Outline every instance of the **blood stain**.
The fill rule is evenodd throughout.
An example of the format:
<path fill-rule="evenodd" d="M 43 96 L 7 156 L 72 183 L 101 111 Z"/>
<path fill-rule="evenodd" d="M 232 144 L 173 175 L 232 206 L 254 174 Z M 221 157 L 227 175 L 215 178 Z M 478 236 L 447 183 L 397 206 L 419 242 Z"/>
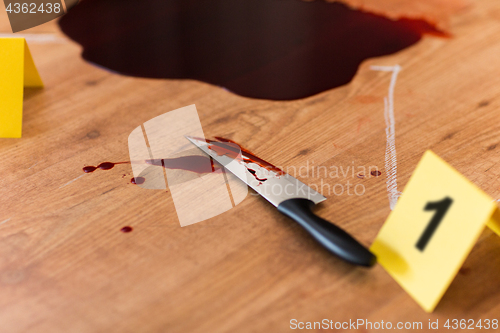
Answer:
<path fill-rule="evenodd" d="M 121 229 L 120 231 L 124 233 L 128 233 L 134 230 L 133 229 L 133 228 L 129 226 L 126 226 L 122 228 Z"/>
<path fill-rule="evenodd" d="M 162 166 L 168 169 L 177 169 L 194 172 L 200 174 L 215 172 L 221 172 L 221 166 L 211 158 L 207 156 L 195 155 L 189 155 L 176 158 L 166 159 L 154 159 L 146 160 L 145 163 L 153 165 Z"/>
<path fill-rule="evenodd" d="M 255 179 L 259 181 L 259 182 L 263 182 L 267 180 L 267 178 L 260 178 L 256 175 L 256 171 L 252 169 L 247 168 L 247 169 L 249 172 L 250 173 L 255 177 Z"/>
<path fill-rule="evenodd" d="M 397 20 L 351 8 L 339 2 L 286 0 L 141 0 L 139 10 L 137 2 L 114 0 L 83 0 L 58 21 L 63 32 L 83 47 L 82 57 L 92 63 L 122 74 L 139 77 L 179 79 L 195 79 L 209 83 L 246 97 L 277 100 L 289 100 L 303 98 L 349 83 L 356 73 L 360 64 L 367 59 L 392 54 L 414 45 L 426 34 L 444 37 L 449 36 L 425 20 L 402 18 Z"/>
<path fill-rule="evenodd" d="M 133 177 L 135 178 L 131 178 L 130 182 L 133 184 L 135 184 L 139 185 L 144 183 L 145 182 L 145 178 L 143 177 Z"/>
<path fill-rule="evenodd" d="M 199 174 L 203 174 L 217 172 L 222 172 L 222 166 L 211 158 L 207 156 L 197 155 L 190 155 L 168 159 L 151 159 L 139 161 L 107 162 L 100 163 L 98 166 L 87 166 L 82 169 L 86 173 L 91 173 L 98 169 L 109 170 L 118 164 L 148 164 L 156 166 L 161 166 L 168 169 L 177 169 L 194 172 Z M 224 155 L 234 159 L 238 159 L 245 164 L 249 163 L 253 163 L 267 170 L 275 173 L 278 177 L 285 174 L 282 170 L 255 155 L 235 142 L 231 140 L 215 136 L 216 140 L 203 139 L 208 143 L 209 148 L 220 156 Z M 247 167 L 247 170 L 260 182 L 264 182 L 268 178 L 259 178 L 255 170 Z M 141 177 L 136 177 L 131 179 L 131 183 L 136 184 L 141 184 L 145 182 L 145 178 Z"/>
<path fill-rule="evenodd" d="M 373 170 L 375 171 L 371 171 L 371 173 L 370 173 L 373 177 L 377 177 L 381 175 L 381 172 L 378 170 Z"/>
<path fill-rule="evenodd" d="M 120 164 L 127 164 L 131 163 L 127 161 L 125 162 L 114 162 L 116 163 L 110 162 L 105 162 L 101 163 L 97 166 L 87 166 L 82 169 L 85 173 L 91 173 L 98 169 L 104 170 L 108 170 L 112 169 L 115 165 Z"/>
<path fill-rule="evenodd" d="M 230 157 L 234 159 L 238 159 L 238 154 L 241 153 L 241 158 L 243 162 L 248 163 L 254 163 L 265 169 L 274 172 L 278 175 L 286 174 L 282 170 L 270 163 L 256 156 L 248 150 L 243 147 L 237 143 L 231 140 L 220 137 L 216 137 L 214 138 L 219 141 L 211 140 L 206 140 L 206 142 L 210 144 L 209 149 L 213 150 L 219 155 L 225 155 Z"/>

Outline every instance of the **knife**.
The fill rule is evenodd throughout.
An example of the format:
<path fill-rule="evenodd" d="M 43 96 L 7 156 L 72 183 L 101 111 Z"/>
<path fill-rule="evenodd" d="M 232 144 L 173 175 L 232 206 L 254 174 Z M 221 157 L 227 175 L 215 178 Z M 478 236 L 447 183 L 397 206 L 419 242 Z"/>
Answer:
<path fill-rule="evenodd" d="M 282 213 L 298 223 L 317 241 L 329 251 L 346 261 L 356 265 L 371 267 L 376 263 L 376 256 L 342 229 L 313 213 L 312 208 L 315 204 L 326 200 L 326 198 L 295 178 L 287 174 L 280 169 L 247 151 L 231 141 L 220 138 L 216 140 L 203 139 L 190 136 L 185 136 L 188 140 L 228 170 L 271 203 Z"/>

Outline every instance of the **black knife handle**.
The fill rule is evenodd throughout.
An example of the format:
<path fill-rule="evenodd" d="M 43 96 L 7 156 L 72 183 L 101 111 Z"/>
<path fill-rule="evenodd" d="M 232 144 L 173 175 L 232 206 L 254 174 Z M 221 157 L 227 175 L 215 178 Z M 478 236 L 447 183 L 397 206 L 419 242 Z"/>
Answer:
<path fill-rule="evenodd" d="M 376 261 L 376 256 L 346 232 L 333 224 L 315 215 L 311 209 L 314 204 L 311 200 L 300 198 L 293 198 L 284 201 L 278 205 L 278 211 L 289 217 L 301 225 L 306 231 L 329 251 L 346 261 L 357 265 L 370 267 L 374 265 Z"/>

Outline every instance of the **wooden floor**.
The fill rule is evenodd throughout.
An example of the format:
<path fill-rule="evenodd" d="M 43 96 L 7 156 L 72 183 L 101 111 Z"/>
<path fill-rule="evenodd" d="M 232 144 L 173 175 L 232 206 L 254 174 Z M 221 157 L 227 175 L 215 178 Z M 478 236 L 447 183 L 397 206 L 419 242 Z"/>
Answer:
<path fill-rule="evenodd" d="M 369 247 L 390 212 L 386 181 L 385 152 L 387 139 L 383 97 L 387 96 L 392 73 L 370 70 L 370 65 L 401 66 L 394 93 L 398 191 L 402 191 L 424 150 L 431 149 L 495 199 L 500 199 L 500 3 L 496 0 L 481 0 L 451 19 L 450 28 L 455 37 L 448 39 L 428 37 L 412 47 L 394 55 L 364 62 L 351 84 L 303 100 L 280 102 L 242 98 L 215 86 L 189 80 L 158 80 L 131 78 L 113 74 L 81 60 L 79 46 L 63 37 L 54 22 L 27 31 L 30 49 L 46 86 L 43 90 L 25 90 L 23 139 L 0 139 L 0 332 L 181 332 L 288 332 L 291 318 L 300 321 L 346 321 L 359 319 L 397 322 L 439 320 L 441 325 L 448 319 L 500 319 L 500 238 L 486 229 L 434 313 L 426 314 L 379 265 L 371 269 L 356 268 L 335 258 L 310 239 L 300 227 L 278 213 L 263 199 L 252 194 L 229 212 L 181 229 L 170 193 L 143 189 L 130 183 L 131 165 L 118 165 L 113 170 L 83 174 L 82 167 L 106 161 L 128 161 L 127 137 L 134 128 L 157 115 L 195 103 L 206 135 L 228 137 L 278 166 L 309 166 L 310 172 L 320 166 L 377 166 L 382 176 L 360 178 L 350 175 L 333 178 L 309 174 L 298 178 L 309 184 L 362 184 L 366 190 L 362 196 L 325 193 L 328 198 L 316 212 L 341 226 Z M 0 31 L 11 31 L 2 9 Z M 119 232 L 124 225 L 135 228 L 131 233 Z"/>

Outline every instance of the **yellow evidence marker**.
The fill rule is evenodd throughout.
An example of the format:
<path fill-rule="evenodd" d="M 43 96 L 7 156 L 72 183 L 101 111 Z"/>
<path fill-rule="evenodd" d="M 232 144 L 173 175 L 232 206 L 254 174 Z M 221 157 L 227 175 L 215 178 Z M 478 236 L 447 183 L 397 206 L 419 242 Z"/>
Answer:
<path fill-rule="evenodd" d="M 500 235 L 498 207 L 494 200 L 469 181 L 457 171 L 431 151 L 426 151 L 410 179 L 394 210 L 390 214 L 371 247 L 372 252 L 376 254 L 378 261 L 384 268 L 414 299 L 425 311 L 432 312 L 446 291 L 486 225 Z"/>
<path fill-rule="evenodd" d="M 32 58 L 27 44 L 24 38 L 0 38 L 0 138 L 20 138 L 22 133 L 23 95 L 24 91 L 23 87 L 43 87 L 43 83 L 39 75 Z"/>

